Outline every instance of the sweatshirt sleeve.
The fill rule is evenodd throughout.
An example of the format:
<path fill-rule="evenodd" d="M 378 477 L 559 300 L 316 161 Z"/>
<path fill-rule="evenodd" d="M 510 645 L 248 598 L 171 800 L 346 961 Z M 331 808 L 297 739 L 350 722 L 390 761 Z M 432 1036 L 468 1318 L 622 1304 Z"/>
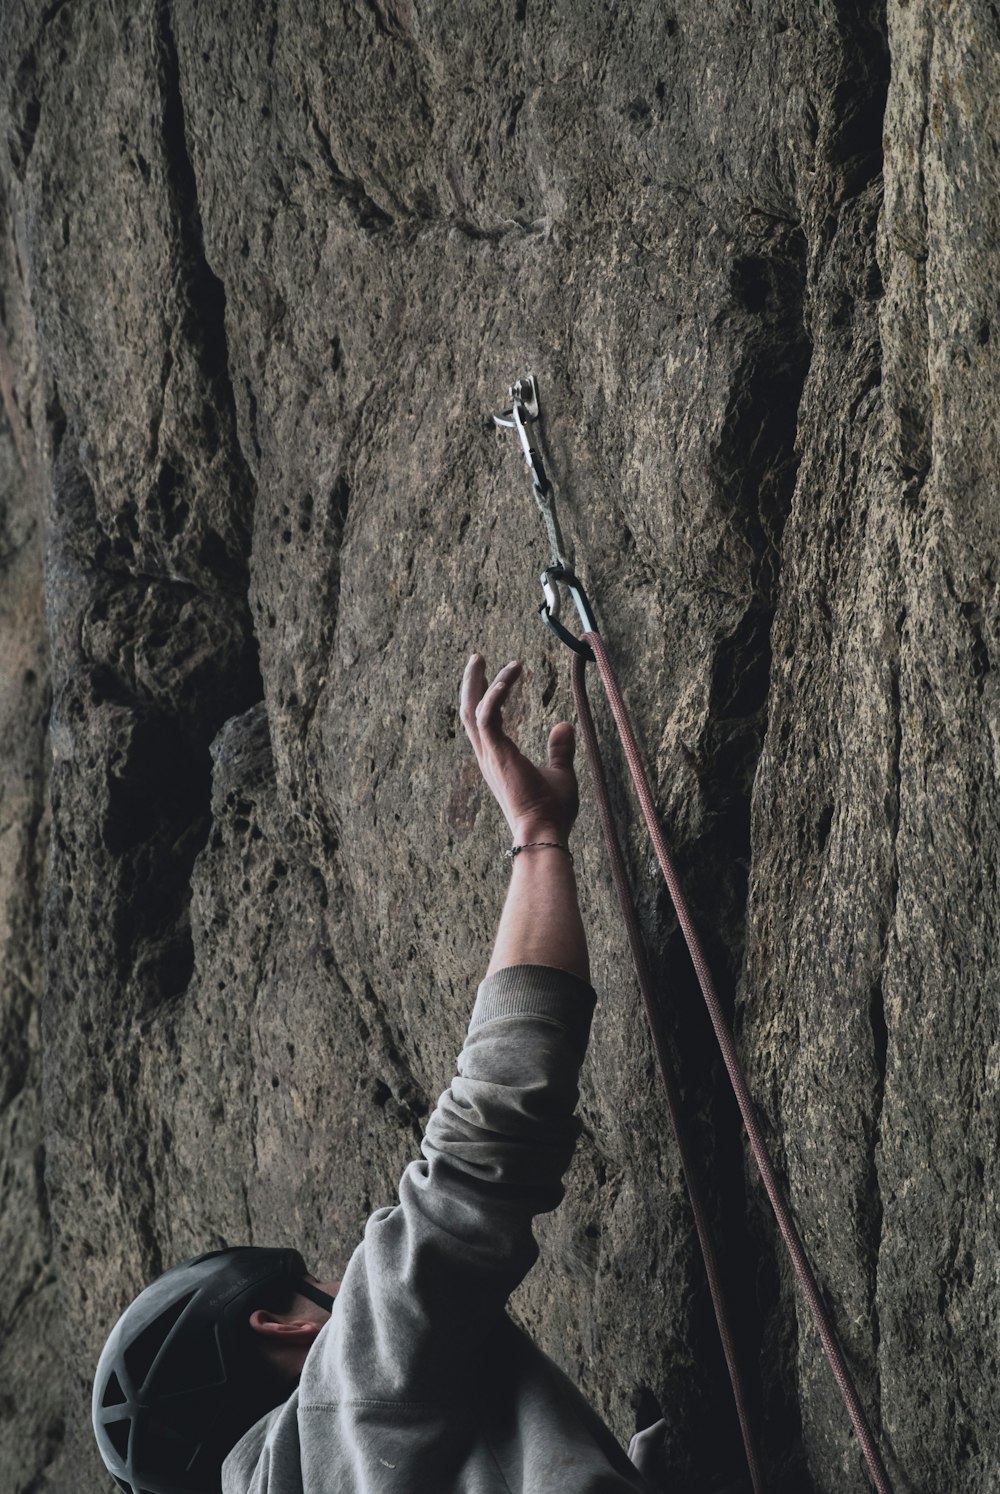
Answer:
<path fill-rule="evenodd" d="M 562 1181 L 581 1128 L 575 1113 L 579 1069 L 585 1054 L 595 1000 L 594 989 L 574 975 L 546 966 L 512 966 L 494 973 L 481 983 L 456 1075 L 428 1121 L 420 1159 L 409 1164 L 401 1180 L 398 1205 L 374 1212 L 344 1275 L 331 1317 L 306 1363 L 299 1389 L 302 1405 L 363 1401 L 429 1402 L 462 1393 L 476 1352 L 499 1320 L 507 1300 L 538 1257 L 531 1221 L 537 1214 L 555 1209 L 563 1197 Z"/>

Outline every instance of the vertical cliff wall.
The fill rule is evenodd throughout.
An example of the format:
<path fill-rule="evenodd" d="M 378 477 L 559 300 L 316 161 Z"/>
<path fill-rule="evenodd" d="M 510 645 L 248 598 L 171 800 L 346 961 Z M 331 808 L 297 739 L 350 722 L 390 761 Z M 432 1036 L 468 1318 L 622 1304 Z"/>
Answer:
<path fill-rule="evenodd" d="M 194 0 L 7 0 L 0 10 L 0 386 L 0 731 L 0 1035 L 1 1485 L 24 1494 L 106 1486 L 89 1430 L 89 1380 L 109 1324 L 145 1281 L 178 1258 L 227 1243 L 296 1244 L 319 1274 L 336 1273 L 411 1154 L 457 1051 L 505 890 L 504 832 L 457 721 L 459 679 L 468 652 L 527 661 L 511 719 L 527 751 L 571 708 L 566 653 L 534 616 L 544 540 L 518 455 L 488 419 L 513 376 L 537 373 L 564 529 L 622 672 L 675 850 L 801 1227 L 900 1491 L 988 1490 L 997 1477 L 998 502 L 998 15 L 986 0 L 722 4 L 333 0 L 197 5 Z M 513 1306 L 624 1439 L 662 1403 L 678 1481 L 737 1454 L 737 1436 L 679 1174 L 583 768 L 584 806 L 574 843 L 600 1003 L 581 1101 L 586 1130 L 562 1210 L 541 1226 L 543 1257 Z M 656 870 L 612 753 L 633 876 L 701 1154 L 774 1491 L 867 1489 L 855 1442 L 751 1175 Z"/>

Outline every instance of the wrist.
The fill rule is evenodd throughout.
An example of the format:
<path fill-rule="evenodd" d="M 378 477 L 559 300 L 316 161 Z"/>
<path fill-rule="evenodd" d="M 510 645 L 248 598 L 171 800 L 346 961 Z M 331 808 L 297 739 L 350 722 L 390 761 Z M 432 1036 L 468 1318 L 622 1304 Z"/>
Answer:
<path fill-rule="evenodd" d="M 517 822 L 512 831 L 514 845 L 525 845 L 531 842 L 555 842 L 564 846 L 568 845 L 569 830 L 551 823 L 544 823 L 537 821 Z"/>

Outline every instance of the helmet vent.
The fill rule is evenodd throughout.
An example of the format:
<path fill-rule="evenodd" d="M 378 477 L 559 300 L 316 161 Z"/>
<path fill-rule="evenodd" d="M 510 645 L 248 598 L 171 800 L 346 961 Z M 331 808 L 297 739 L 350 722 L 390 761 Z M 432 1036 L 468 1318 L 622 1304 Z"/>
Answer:
<path fill-rule="evenodd" d="M 122 1390 L 120 1383 L 116 1374 L 112 1373 L 105 1389 L 101 1404 L 103 1408 L 126 1403 L 127 1398 Z"/>
<path fill-rule="evenodd" d="M 158 1366 L 151 1386 L 158 1400 L 178 1394 L 188 1394 L 212 1386 L 224 1384 L 227 1379 L 214 1327 L 209 1327 L 198 1333 L 170 1346 Z"/>
<path fill-rule="evenodd" d="M 127 1494 L 133 1494 L 132 1485 L 124 1480 L 113 1475 L 116 1484 Z"/>
<path fill-rule="evenodd" d="M 196 1293 L 190 1292 L 169 1307 L 144 1329 L 124 1353 L 125 1366 L 137 1391 L 142 1388 L 157 1355 L 185 1309 Z"/>
<path fill-rule="evenodd" d="M 129 1435 L 131 1424 L 130 1418 L 109 1423 L 105 1423 L 105 1431 L 117 1454 L 124 1462 L 127 1458 Z"/>

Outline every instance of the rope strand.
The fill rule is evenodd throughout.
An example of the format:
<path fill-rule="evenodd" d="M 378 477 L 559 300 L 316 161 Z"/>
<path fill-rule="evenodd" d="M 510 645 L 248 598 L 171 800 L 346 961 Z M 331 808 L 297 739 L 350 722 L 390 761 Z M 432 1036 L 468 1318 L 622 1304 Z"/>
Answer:
<path fill-rule="evenodd" d="M 708 1222 L 708 1215 L 684 1126 L 679 1096 L 662 1021 L 655 999 L 652 979 L 627 878 L 619 837 L 611 813 L 607 785 L 586 688 L 586 659 L 574 653 L 571 684 L 596 790 L 598 811 L 650 1031 L 667 1099 L 667 1103 L 709 1286 L 709 1290 L 734 1397 L 747 1462 L 755 1494 L 764 1494 L 764 1485 L 742 1376 L 739 1368 L 715 1249 Z"/>
<path fill-rule="evenodd" d="M 819 1291 L 812 1269 L 793 1221 L 767 1147 L 738 1055 L 657 817 L 655 804 L 630 720 L 602 637 L 594 630 L 583 634 L 583 639 L 592 648 L 621 739 L 636 792 L 667 888 L 672 900 L 759 1171 L 797 1277 L 849 1415 L 878 1494 L 893 1493 L 872 1429 L 855 1387 L 834 1326 Z M 586 663 L 580 655 L 574 657 L 573 685 L 595 781 L 599 811 L 617 886 L 621 855 L 611 818 L 604 775 L 589 709 L 580 711 L 586 695 L 581 681 Z M 710 1246 L 705 1261 L 743 1433 L 755 1494 L 762 1488 L 748 1423 L 744 1422 L 745 1400 L 723 1307 L 716 1305 L 714 1253 Z M 638 960 L 636 966 L 673 1119 L 676 1088 L 667 1075 L 665 1038 L 660 1014 L 646 992 Z M 631 925 L 636 917 L 629 897 L 626 926 L 633 944 Z M 695 1224 L 701 1241 L 704 1218 L 700 1201 Z M 682 1151 L 682 1166 L 688 1180 L 688 1168 Z"/>

